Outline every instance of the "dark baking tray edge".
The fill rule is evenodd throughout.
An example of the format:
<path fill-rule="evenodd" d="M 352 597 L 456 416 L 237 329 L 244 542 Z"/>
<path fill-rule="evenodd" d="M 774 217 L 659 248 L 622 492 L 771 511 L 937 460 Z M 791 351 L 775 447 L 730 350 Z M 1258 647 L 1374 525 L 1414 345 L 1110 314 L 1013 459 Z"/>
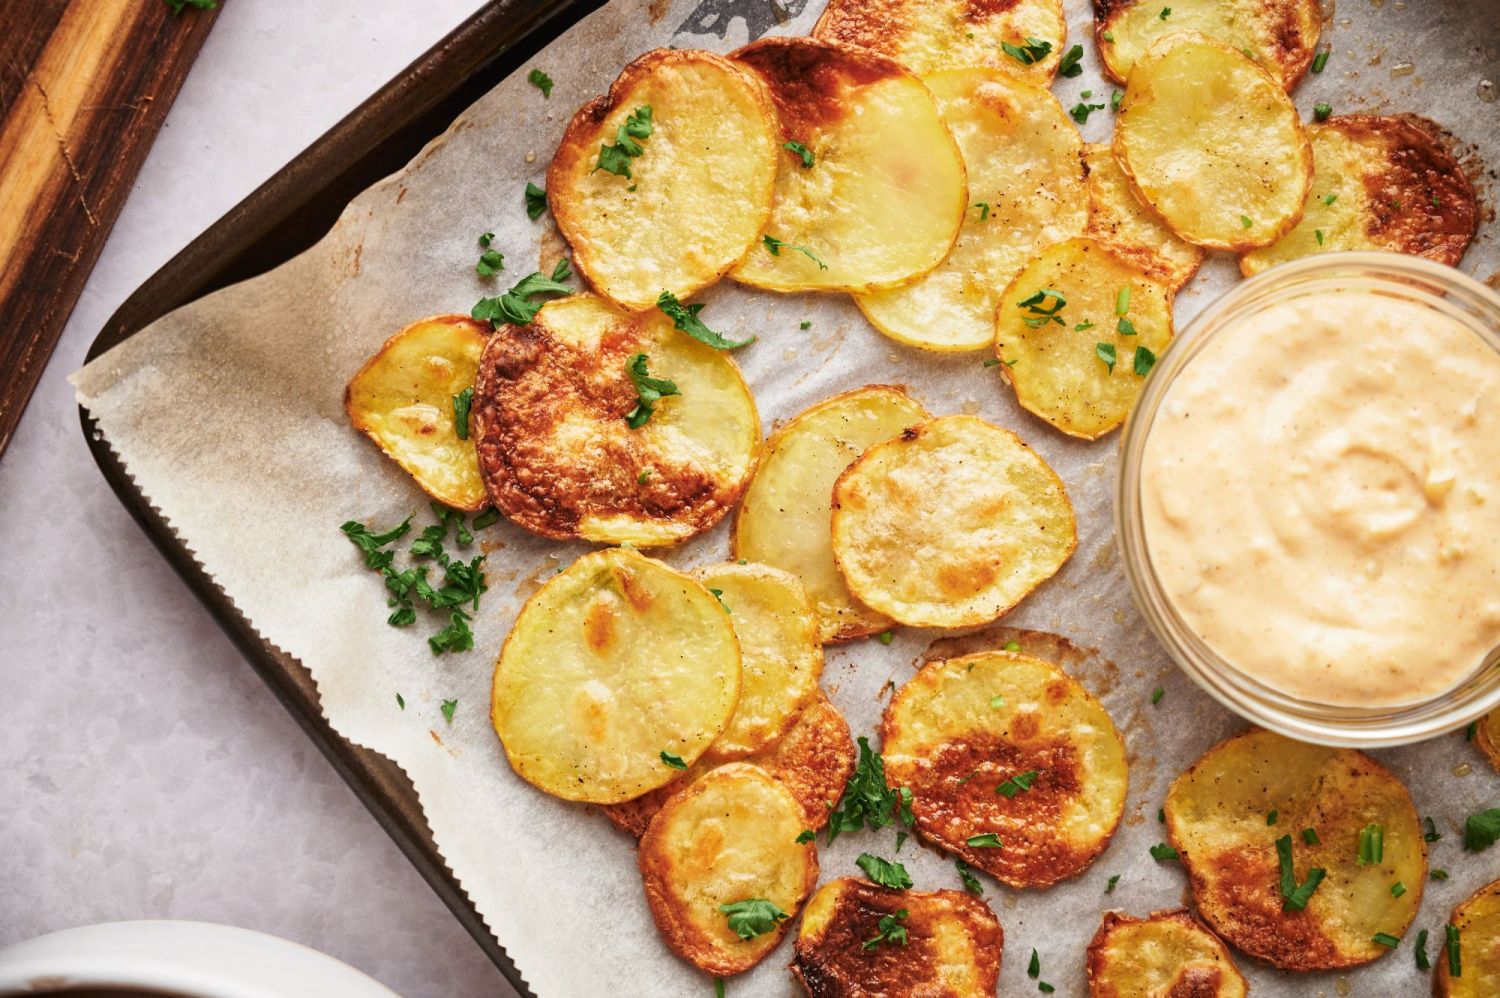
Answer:
<path fill-rule="evenodd" d="M 92 343 L 85 358 L 90 361 L 168 312 L 213 291 L 272 269 L 320 239 L 353 197 L 378 180 L 399 170 L 467 107 L 579 19 L 603 4 L 604 0 L 494 0 L 437 43 L 171 259 L 120 306 Z M 125 508 L 369 811 L 518 992 L 534 998 L 533 992 L 483 921 L 439 853 L 407 775 L 386 757 L 342 739 L 323 716 L 313 678 L 301 663 L 264 640 L 211 579 L 132 480 L 86 410 L 79 408 L 83 434 L 96 464 Z"/>

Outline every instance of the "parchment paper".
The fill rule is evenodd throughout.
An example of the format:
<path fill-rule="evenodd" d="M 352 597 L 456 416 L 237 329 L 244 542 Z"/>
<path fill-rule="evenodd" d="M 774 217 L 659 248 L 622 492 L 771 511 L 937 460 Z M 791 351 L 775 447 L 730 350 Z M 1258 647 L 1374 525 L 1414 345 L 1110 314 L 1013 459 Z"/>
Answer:
<path fill-rule="evenodd" d="M 383 587 L 337 528 L 350 517 L 384 527 L 427 505 L 408 478 L 349 426 L 341 405 L 344 382 L 390 333 L 421 316 L 468 308 L 564 251 L 549 218 L 526 220 L 521 193 L 526 180 L 539 181 L 568 117 L 639 53 L 665 44 L 727 51 L 762 33 L 806 34 L 822 5 L 779 7 L 766 0 L 615 0 L 565 33 L 533 62 L 557 81 L 549 100 L 517 73 L 488 94 L 406 168 L 357 197 L 322 242 L 274 272 L 209 296 L 166 317 L 74 375 L 79 397 L 139 485 L 226 593 L 265 637 L 306 664 L 318 682 L 326 715 L 345 737 L 394 758 L 411 776 L 444 857 L 538 996 L 709 995 L 712 984 L 661 946 L 642 896 L 632 842 L 590 809 L 553 800 L 519 781 L 507 766 L 486 716 L 492 662 L 521 602 L 585 547 L 540 541 L 503 522 L 482 533 L 491 584 L 475 623 L 476 650 L 435 659 L 425 643 L 429 620 L 403 631 L 386 626 Z M 1118 565 L 1110 513 L 1118 437 L 1088 445 L 1066 439 L 1021 411 L 981 354 L 946 358 L 894 345 L 873 331 L 845 296 L 754 294 L 727 281 L 703 295 L 706 321 L 730 335 L 757 333 L 760 342 L 736 354 L 769 427 L 830 394 L 871 382 L 905 382 L 933 413 L 974 412 L 1017 431 L 1061 473 L 1079 515 L 1079 549 L 1066 567 L 1004 622 L 1058 633 L 1099 652 L 1078 670 L 1124 732 L 1133 766 L 1126 818 L 1109 849 L 1085 875 L 1045 892 L 1011 892 L 982 877 L 1006 935 L 1001 994 L 1034 993 L 1024 970 L 1033 947 L 1058 995 L 1084 994 L 1083 950 L 1106 907 L 1141 913 L 1186 903 L 1186 881 L 1176 864 L 1153 862 L 1146 850 L 1165 836 L 1155 817 L 1169 780 L 1210 744 L 1245 725 L 1194 688 L 1169 662 L 1137 615 Z M 1500 105 L 1480 100 L 1481 79 L 1500 79 L 1500 3 L 1343 1 L 1324 36 L 1334 47 L 1327 71 L 1306 81 L 1294 95 L 1306 118 L 1316 100 L 1347 110 L 1415 111 L 1435 117 L 1490 163 L 1500 163 Z M 1427 884 L 1420 917 L 1398 953 L 1348 975 L 1289 976 L 1239 959 L 1258 994 L 1423 994 L 1429 982 L 1414 969 L 1410 941 L 1418 928 L 1438 929 L 1452 905 L 1500 872 L 1500 852 L 1461 854 L 1459 829 L 1465 814 L 1500 803 L 1500 781 L 1457 734 L 1382 754 L 1445 834 L 1431 857 L 1452 879 Z M 902 630 L 889 648 L 870 640 L 829 650 L 824 683 L 858 734 L 874 734 L 886 680 L 904 681 L 937 632 Z M 1069 40 L 1085 43 L 1085 74 L 1054 86 L 1066 107 L 1085 89 L 1108 95 L 1092 46 L 1087 3 L 1069 0 Z M 859 851 L 895 856 L 892 831 L 846 835 L 821 855 L 824 878 L 853 874 Z M 730 994 L 791 995 L 788 942 L 751 973 L 730 981 Z M 911 839 L 900 853 L 920 889 L 960 886 L 954 864 Z M 1179 326 L 1236 277 L 1231 260 L 1213 259 L 1176 303 Z M 724 526 L 665 557 L 682 566 L 728 557 Z M 507 269 L 494 283 L 475 277 L 476 236 L 493 229 Z M 1493 224 L 1487 221 L 1463 268 L 1484 279 L 1498 268 Z M 1084 136 L 1100 141 L 1113 125 L 1109 111 L 1094 113 Z M 450 726 L 438 709 L 446 697 L 459 701 Z"/>

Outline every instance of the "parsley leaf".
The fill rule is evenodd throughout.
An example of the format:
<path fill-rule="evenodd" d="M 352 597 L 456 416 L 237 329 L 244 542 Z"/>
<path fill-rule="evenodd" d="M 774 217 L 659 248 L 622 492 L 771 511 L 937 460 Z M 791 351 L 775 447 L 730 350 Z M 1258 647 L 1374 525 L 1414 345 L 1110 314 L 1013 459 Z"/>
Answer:
<path fill-rule="evenodd" d="M 1067 78 L 1074 78 L 1083 72 L 1081 61 L 1084 51 L 1081 45 L 1075 44 L 1062 56 L 1057 69 L 1058 74 Z"/>
<path fill-rule="evenodd" d="M 816 833 L 811 829 L 804 829 L 798 834 L 794 840 L 796 844 L 804 844 L 815 841 Z"/>
<path fill-rule="evenodd" d="M 453 609 L 450 613 L 450 624 L 427 640 L 434 655 L 448 651 L 461 651 L 473 649 L 473 636 L 467 624 L 469 618 L 463 610 Z"/>
<path fill-rule="evenodd" d="M 476 319 L 490 321 L 493 325 L 508 324 L 522 326 L 530 323 L 544 303 L 531 301 L 532 296 L 544 294 L 572 295 L 574 289 L 562 283 L 573 275 L 568 259 L 562 258 L 557 264 L 550 279 L 537 271 L 523 278 L 502 296 L 481 299 L 471 310 L 471 316 Z"/>
<path fill-rule="evenodd" d="M 1310 845 L 1317 845 L 1321 844 L 1320 840 L 1315 829 L 1311 827 L 1306 827 L 1301 832 L 1301 836 L 1305 844 Z"/>
<path fill-rule="evenodd" d="M 911 808 L 912 792 L 906 788 L 891 789 L 887 783 L 882 756 L 870 748 L 867 737 L 860 736 L 858 740 L 858 758 L 854 772 L 847 781 L 841 799 L 841 808 L 829 816 L 827 841 L 830 845 L 840 833 L 857 830 L 864 826 L 876 830 L 900 821 L 909 827 L 913 822 Z"/>
<path fill-rule="evenodd" d="M 474 518 L 471 525 L 474 530 L 484 529 L 499 521 L 500 517 L 499 511 L 492 506 Z"/>
<path fill-rule="evenodd" d="M 680 393 L 674 381 L 651 377 L 647 367 L 648 356 L 642 352 L 632 356 L 625 366 L 627 374 L 634 385 L 638 399 L 637 405 L 625 416 L 629 429 L 638 429 L 646 424 L 654 413 L 654 404 L 663 397 Z"/>
<path fill-rule="evenodd" d="M 814 262 L 822 270 L 828 270 L 827 265 L 812 252 L 808 247 L 789 244 L 770 235 L 763 235 L 763 243 L 766 249 L 774 256 L 779 256 L 783 247 L 802 253 Z"/>
<path fill-rule="evenodd" d="M 483 251 L 474 269 L 478 275 L 484 277 L 491 277 L 504 269 L 504 261 L 503 254 L 493 249 Z"/>
<path fill-rule="evenodd" d="M 1040 970 L 1040 964 L 1038 951 L 1033 947 L 1027 969 L 1027 976 L 1035 980 L 1039 976 Z"/>
<path fill-rule="evenodd" d="M 447 723 L 451 725 L 458 701 L 455 699 L 446 699 L 442 700 L 440 709 Z"/>
<path fill-rule="evenodd" d="M 405 704 L 404 697 L 398 691 L 395 696 L 398 706 L 401 710 L 405 710 Z"/>
<path fill-rule="evenodd" d="M 547 197 L 545 189 L 528 181 L 524 194 L 526 213 L 529 219 L 535 220 L 548 209 Z"/>
<path fill-rule="evenodd" d="M 734 932 L 743 940 L 750 940 L 774 930 L 777 924 L 787 918 L 788 914 L 768 900 L 755 898 L 718 906 L 719 910 L 726 915 L 730 930 Z"/>
<path fill-rule="evenodd" d="M 533 68 L 528 74 L 527 81 L 542 91 L 545 99 L 550 99 L 550 94 L 554 84 L 552 79 L 544 72 L 539 69 Z"/>
<path fill-rule="evenodd" d="M 687 765 L 681 757 L 662 750 L 660 753 L 660 758 L 663 763 L 671 768 L 679 770 L 686 770 Z"/>
<path fill-rule="evenodd" d="M 1116 90 L 1111 93 L 1110 106 L 1113 111 L 1119 111 L 1124 96 L 1124 92 Z"/>
<path fill-rule="evenodd" d="M 990 214 L 990 204 L 987 202 L 976 202 L 970 207 L 980 209 L 981 213 L 979 219 L 980 222 L 987 220 Z"/>
<path fill-rule="evenodd" d="M 1424 830 L 1423 838 L 1425 842 L 1431 843 L 1441 840 L 1443 836 L 1437 829 L 1434 819 L 1430 817 L 1424 817 L 1422 823 Z"/>
<path fill-rule="evenodd" d="M 1092 111 L 1104 109 L 1105 104 L 1088 104 L 1081 101 L 1069 109 L 1069 113 L 1075 122 L 1082 124 L 1086 123 Z"/>
<path fill-rule="evenodd" d="M 884 887 L 902 890 L 912 887 L 913 883 L 904 865 L 898 862 L 892 862 L 869 853 L 862 853 L 855 862 L 870 880 Z"/>
<path fill-rule="evenodd" d="M 1466 819 L 1464 833 L 1464 849 L 1470 851 L 1481 851 L 1490 847 L 1500 838 L 1500 808 L 1491 808 L 1471 815 Z"/>
<path fill-rule="evenodd" d="M 1164 21 L 1168 19 L 1172 13 L 1172 8 L 1169 6 L 1163 7 L 1159 14 L 1159 19 Z"/>
<path fill-rule="evenodd" d="M 1060 312 L 1066 304 L 1066 300 L 1061 293 L 1049 288 L 1043 288 L 1017 303 L 1017 307 L 1026 310 L 1029 314 L 1023 317 L 1023 321 L 1029 328 L 1040 328 L 1050 322 L 1064 324 Z"/>
<path fill-rule="evenodd" d="M 1037 770 L 1030 770 L 1011 777 L 999 785 L 996 792 L 1003 795 L 1008 799 L 1012 799 L 1023 791 L 1029 791 L 1038 774 Z"/>
<path fill-rule="evenodd" d="M 645 148 L 635 139 L 645 139 L 653 133 L 652 106 L 645 105 L 635 109 L 617 129 L 615 144 L 602 144 L 595 170 L 601 170 L 633 180 L 629 161 L 643 154 Z"/>
<path fill-rule="evenodd" d="M 900 924 L 908 917 L 909 911 L 903 908 L 892 915 L 883 916 L 877 923 L 877 935 L 862 944 L 862 949 L 869 951 L 882 942 L 887 942 L 904 946 L 908 944 L 908 931 Z"/>
<path fill-rule="evenodd" d="M 731 340 L 708 328 L 697 316 L 704 306 L 700 303 L 684 306 L 670 291 L 662 291 L 657 301 L 657 308 L 673 320 L 675 328 L 711 347 L 722 350 L 731 350 L 740 348 L 754 342 L 756 337 L 752 336 L 742 340 Z"/>
<path fill-rule="evenodd" d="M 467 440 L 469 436 L 469 422 L 474 388 L 470 385 L 457 395 L 452 396 L 455 432 L 459 440 Z"/>
<path fill-rule="evenodd" d="M 1123 336 L 1136 335 L 1137 332 L 1132 321 L 1128 318 L 1122 316 L 1117 319 L 1117 333 Z"/>
<path fill-rule="evenodd" d="M 1333 109 L 1329 103 L 1320 102 L 1314 105 L 1314 120 L 1317 122 L 1325 122 L 1331 115 Z"/>
<path fill-rule="evenodd" d="M 390 565 L 394 553 L 380 550 L 409 532 L 412 516 L 408 516 L 405 520 L 390 530 L 380 534 L 375 534 L 364 525 L 356 521 L 347 521 L 339 528 L 365 555 L 365 563 L 368 568 L 378 569 Z"/>
<path fill-rule="evenodd" d="M 1003 844 L 999 839 L 996 833 L 991 832 L 969 836 L 966 840 L 966 844 L 973 848 L 1003 848 Z"/>
<path fill-rule="evenodd" d="M 983 896 L 984 892 L 983 885 L 973 874 L 969 865 L 963 859 L 956 859 L 956 867 L 965 889 L 976 896 Z"/>
<path fill-rule="evenodd" d="M 1105 891 L 1105 893 L 1112 893 L 1115 889 L 1121 877 L 1118 873 L 1109 877 Z"/>
<path fill-rule="evenodd" d="M 1105 363 L 1109 372 L 1112 373 L 1117 360 L 1115 344 L 1099 342 L 1096 345 L 1096 355 L 1101 361 Z"/>
<path fill-rule="evenodd" d="M 1018 46 L 1008 42 L 1002 42 L 1002 51 L 1026 65 L 1031 65 L 1045 58 L 1052 50 L 1052 43 L 1030 37 L 1025 37 L 1023 45 Z"/>
<path fill-rule="evenodd" d="M 803 168 L 810 168 L 814 165 L 815 159 L 813 152 L 800 142 L 794 141 L 787 141 L 782 144 L 783 148 L 798 156 L 801 160 Z"/>
<path fill-rule="evenodd" d="M 1154 353 L 1145 347 L 1136 347 L 1133 358 L 1133 370 L 1136 375 L 1143 377 L 1147 375 L 1153 367 L 1157 359 Z"/>
<path fill-rule="evenodd" d="M 1168 844 L 1160 843 L 1150 847 L 1149 852 L 1153 859 L 1159 862 L 1174 860 L 1178 859 L 1179 855 L 1177 850 Z"/>

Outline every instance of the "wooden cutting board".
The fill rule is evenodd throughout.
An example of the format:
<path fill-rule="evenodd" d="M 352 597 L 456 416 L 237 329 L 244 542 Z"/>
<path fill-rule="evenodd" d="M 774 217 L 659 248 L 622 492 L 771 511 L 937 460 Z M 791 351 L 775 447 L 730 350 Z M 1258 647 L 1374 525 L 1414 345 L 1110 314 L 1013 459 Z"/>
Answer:
<path fill-rule="evenodd" d="M 149 148 L 217 12 L 191 7 L 175 14 L 166 0 L 0 0 L 0 456 L 5 450 Z"/>

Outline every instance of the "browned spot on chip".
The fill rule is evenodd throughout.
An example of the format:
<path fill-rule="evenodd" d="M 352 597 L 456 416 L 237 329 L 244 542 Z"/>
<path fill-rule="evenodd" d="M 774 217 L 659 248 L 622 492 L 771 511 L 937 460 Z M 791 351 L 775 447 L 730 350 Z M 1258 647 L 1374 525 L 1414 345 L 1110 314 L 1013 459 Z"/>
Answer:
<path fill-rule="evenodd" d="M 982 21 L 1005 13 L 1016 7 L 1020 0 L 968 0 L 966 13 L 969 20 L 974 21 Z"/>
<path fill-rule="evenodd" d="M 612 606 L 603 599 L 592 604 L 586 613 L 584 625 L 586 643 L 593 651 L 602 652 L 613 642 L 615 620 Z"/>
<path fill-rule="evenodd" d="M 1345 115 L 1331 121 L 1323 127 L 1332 127 L 1357 140 L 1367 141 L 1372 138 L 1385 144 L 1388 151 L 1382 167 L 1366 173 L 1363 180 L 1373 213 L 1366 220 L 1366 230 L 1371 240 L 1389 249 L 1432 259 L 1451 265 L 1458 263 L 1476 231 L 1478 215 L 1476 196 L 1471 183 L 1447 147 L 1441 128 L 1429 120 L 1415 115 Z"/>
<path fill-rule="evenodd" d="M 737 51 L 732 57 L 761 75 L 768 84 L 780 118 L 783 137 L 790 139 L 802 139 L 843 118 L 850 104 L 843 94 L 850 88 L 870 85 L 884 79 L 901 75 L 906 72 L 891 59 L 850 46 L 804 38 L 765 38 Z"/>
<path fill-rule="evenodd" d="M 948 563 L 941 566 L 938 571 L 938 584 L 945 593 L 957 596 L 966 596 L 982 590 L 993 582 L 999 575 L 999 567 L 992 559 L 970 560 L 961 564 Z"/>
<path fill-rule="evenodd" d="M 1347 962 L 1318 926 L 1315 916 L 1308 911 L 1284 911 L 1279 886 L 1279 865 L 1273 849 L 1245 848 L 1206 857 L 1195 857 L 1189 869 L 1198 906 L 1213 905 L 1220 914 L 1221 932 L 1246 954 L 1270 961 L 1284 969 L 1311 970 L 1342 966 Z M 1210 873 L 1205 876 L 1198 874 L 1199 863 Z"/>
<path fill-rule="evenodd" d="M 1182 968 L 1169 986 L 1165 998 L 1217 998 L 1223 975 L 1218 967 L 1193 965 Z"/>

